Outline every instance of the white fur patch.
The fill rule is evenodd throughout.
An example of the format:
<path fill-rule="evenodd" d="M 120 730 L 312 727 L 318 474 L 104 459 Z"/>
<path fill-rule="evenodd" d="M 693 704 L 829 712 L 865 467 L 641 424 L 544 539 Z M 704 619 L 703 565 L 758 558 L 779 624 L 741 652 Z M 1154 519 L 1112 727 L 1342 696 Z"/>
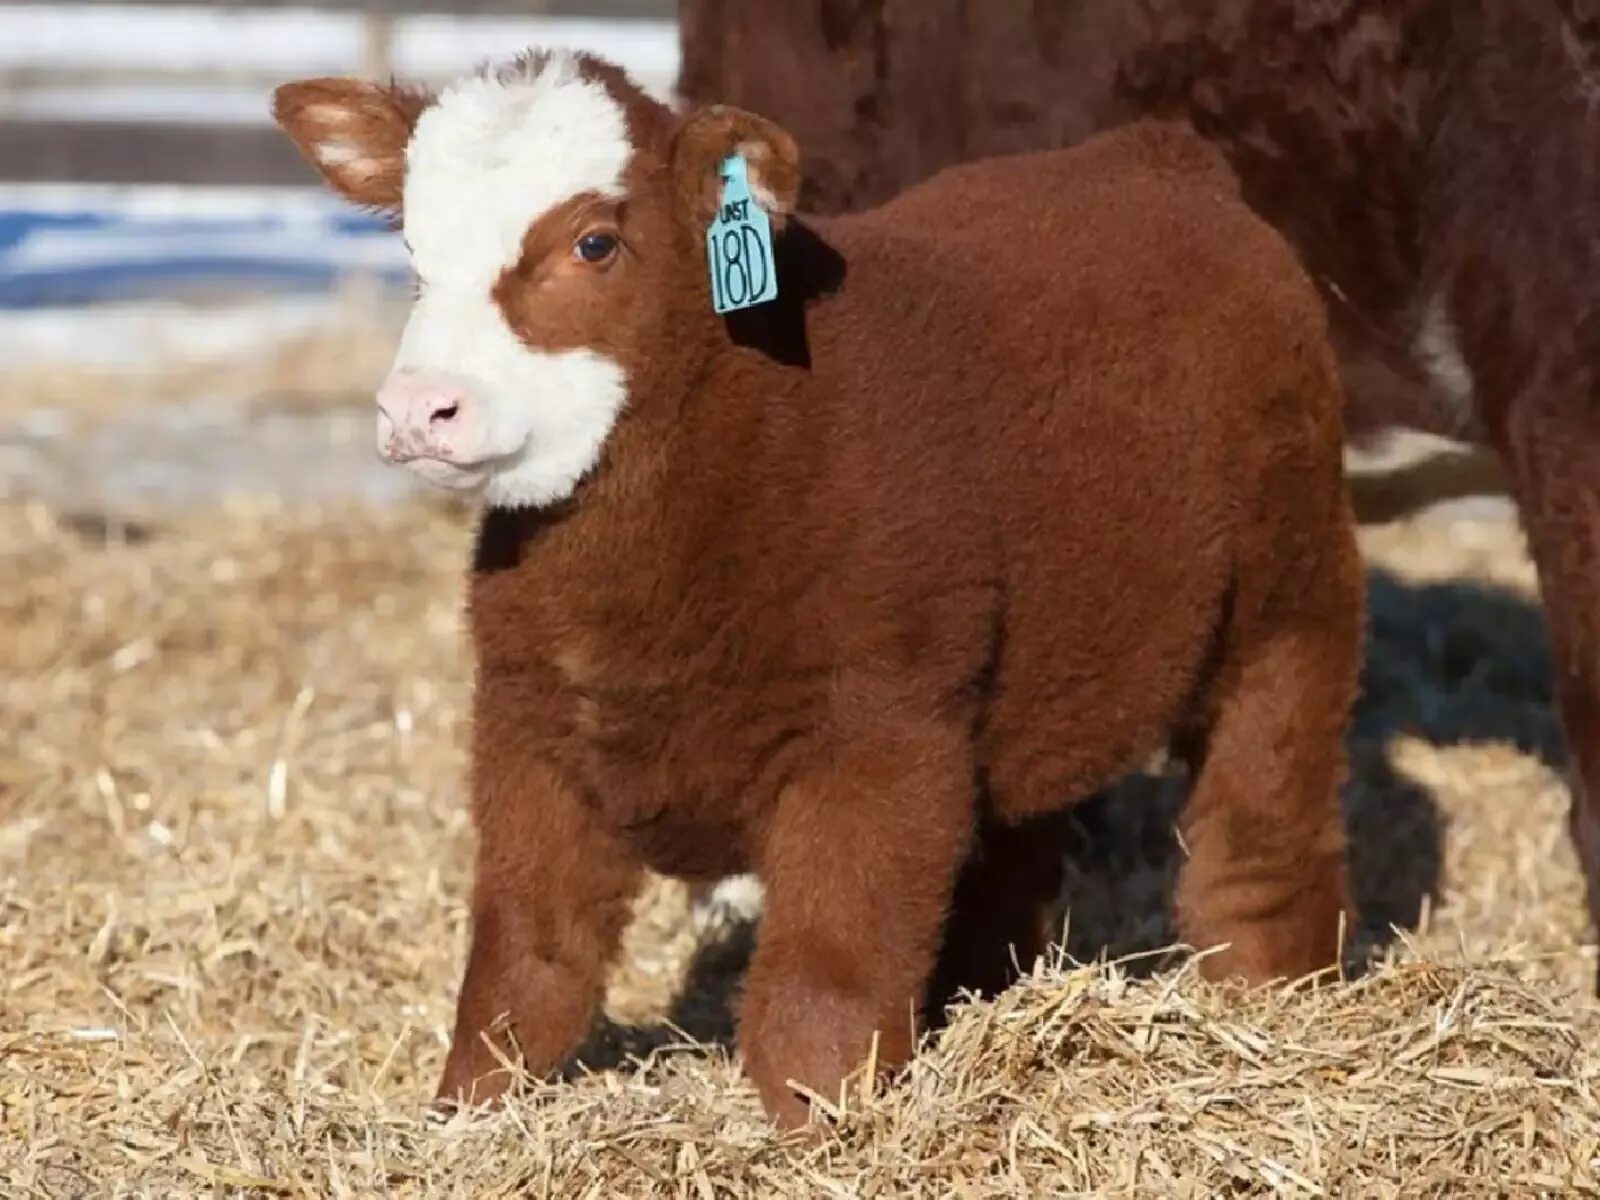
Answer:
<path fill-rule="evenodd" d="M 447 89 L 421 116 L 408 149 L 403 218 L 414 265 L 423 287 L 401 340 L 394 366 L 443 370 L 470 380 L 486 425 L 492 471 L 484 490 L 490 504 L 507 507 L 550 504 L 565 498 L 594 463 L 626 399 L 626 378 L 620 365 L 592 351 L 547 352 L 531 348 L 514 335 L 490 293 L 503 272 L 517 262 L 525 232 L 543 213 L 581 192 L 621 196 L 622 176 L 632 154 L 622 108 L 601 85 L 584 79 L 570 56 L 556 55 L 532 78 L 469 78 Z"/>
<path fill-rule="evenodd" d="M 753 169 L 749 173 L 748 182 L 752 197 L 760 207 L 770 214 L 776 214 L 781 211 L 776 195 L 764 185 L 760 171 Z M 745 142 L 738 145 L 737 152 L 745 157 L 748 164 L 758 163 L 765 149 L 755 143 Z"/>
<path fill-rule="evenodd" d="M 1450 316 L 1445 295 L 1436 291 L 1428 299 L 1423 309 L 1421 321 L 1413 346 L 1413 352 L 1417 361 L 1427 373 L 1436 390 L 1448 400 L 1456 423 L 1465 429 L 1474 419 L 1475 380 L 1462 353 L 1457 330 Z"/>
<path fill-rule="evenodd" d="M 321 164 L 331 167 L 346 166 L 367 157 L 361 147 L 349 142 L 335 140 L 317 144 L 315 148 L 316 157 Z"/>

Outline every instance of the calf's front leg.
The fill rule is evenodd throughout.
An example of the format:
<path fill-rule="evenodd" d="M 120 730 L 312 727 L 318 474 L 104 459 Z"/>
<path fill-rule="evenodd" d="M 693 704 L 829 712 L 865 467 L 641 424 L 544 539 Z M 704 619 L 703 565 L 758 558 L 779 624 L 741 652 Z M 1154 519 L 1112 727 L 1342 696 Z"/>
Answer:
<path fill-rule="evenodd" d="M 450 1051 L 437 1096 L 441 1102 L 481 1103 L 499 1098 L 511 1080 L 491 1046 L 533 1075 L 543 1075 L 560 1066 L 583 1039 L 602 998 L 606 968 L 614 955 L 640 881 L 640 867 L 624 846 L 598 823 L 571 788 L 546 766 L 516 757 L 514 739 L 499 735 L 487 721 L 476 739 L 473 808 L 479 843 L 472 906 L 472 939 Z"/>
<path fill-rule="evenodd" d="M 745 1063 L 770 1117 L 786 1127 L 805 1124 L 810 1104 L 790 1081 L 835 1101 L 843 1080 L 868 1059 L 877 1035 L 877 1065 L 886 1070 L 907 1061 L 914 1047 L 918 1009 L 938 953 L 941 931 L 973 828 L 974 789 L 970 750 L 963 732 L 941 725 L 897 722 L 834 750 L 823 769 L 803 775 L 783 792 L 766 832 L 759 860 L 767 904 L 741 1007 L 739 1033 Z"/>

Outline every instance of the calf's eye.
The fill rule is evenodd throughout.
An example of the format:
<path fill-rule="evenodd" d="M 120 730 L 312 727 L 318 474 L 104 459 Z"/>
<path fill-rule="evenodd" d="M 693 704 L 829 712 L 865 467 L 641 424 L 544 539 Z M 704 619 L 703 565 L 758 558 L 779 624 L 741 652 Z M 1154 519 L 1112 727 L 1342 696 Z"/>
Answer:
<path fill-rule="evenodd" d="M 617 238 L 608 234 L 588 234 L 580 239 L 576 246 L 576 253 L 579 258 L 588 263 L 600 263 L 610 257 L 617 249 Z"/>

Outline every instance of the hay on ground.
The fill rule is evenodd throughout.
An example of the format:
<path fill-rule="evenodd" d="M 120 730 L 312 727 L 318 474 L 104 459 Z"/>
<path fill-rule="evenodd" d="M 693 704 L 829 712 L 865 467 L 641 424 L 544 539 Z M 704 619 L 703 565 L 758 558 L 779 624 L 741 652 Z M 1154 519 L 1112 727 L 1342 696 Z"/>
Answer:
<path fill-rule="evenodd" d="M 1565 836 L 1565 789 L 1532 574 L 1510 524 L 1400 525 L 1372 530 L 1374 631 L 1348 795 L 1356 882 L 1379 966 L 1361 979 L 1311 992 L 1231 995 L 1200 984 L 1189 966 L 1046 964 L 994 1003 L 969 1006 L 894 1086 L 845 1096 L 837 1128 L 818 1144 L 788 1144 L 771 1132 L 725 1049 L 730 995 L 750 937 L 737 912 L 708 911 L 674 883 L 652 884 L 612 983 L 608 1014 L 571 1082 L 533 1086 L 503 1114 L 428 1125 L 421 1110 L 442 1060 L 464 946 L 470 841 L 461 794 L 467 667 L 460 645 L 459 586 L 468 533 L 461 513 L 436 505 L 377 512 L 238 508 L 127 525 L 18 504 L 0 514 L 0 1134 L 0 1177 L 15 1196 L 144 1195 L 684 1196 L 1387 1195 L 1570 1194 L 1600 1187 L 1600 1057 L 1580 883 Z M 1161 903 L 1172 869 L 1169 781 L 1142 778 L 1085 821 L 1085 851 L 1073 863 L 1068 948 L 1080 955 L 1144 955 L 1172 940 Z"/>

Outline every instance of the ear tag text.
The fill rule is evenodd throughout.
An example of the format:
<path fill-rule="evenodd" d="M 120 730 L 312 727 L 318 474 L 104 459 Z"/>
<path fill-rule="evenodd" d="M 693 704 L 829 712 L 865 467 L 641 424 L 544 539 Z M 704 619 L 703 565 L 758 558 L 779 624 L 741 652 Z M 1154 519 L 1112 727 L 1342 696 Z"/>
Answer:
<path fill-rule="evenodd" d="M 778 291 L 770 219 L 750 192 L 747 166 L 741 154 L 725 159 L 720 170 L 725 181 L 721 205 L 706 235 L 714 310 L 720 315 L 768 302 L 776 298 Z"/>

